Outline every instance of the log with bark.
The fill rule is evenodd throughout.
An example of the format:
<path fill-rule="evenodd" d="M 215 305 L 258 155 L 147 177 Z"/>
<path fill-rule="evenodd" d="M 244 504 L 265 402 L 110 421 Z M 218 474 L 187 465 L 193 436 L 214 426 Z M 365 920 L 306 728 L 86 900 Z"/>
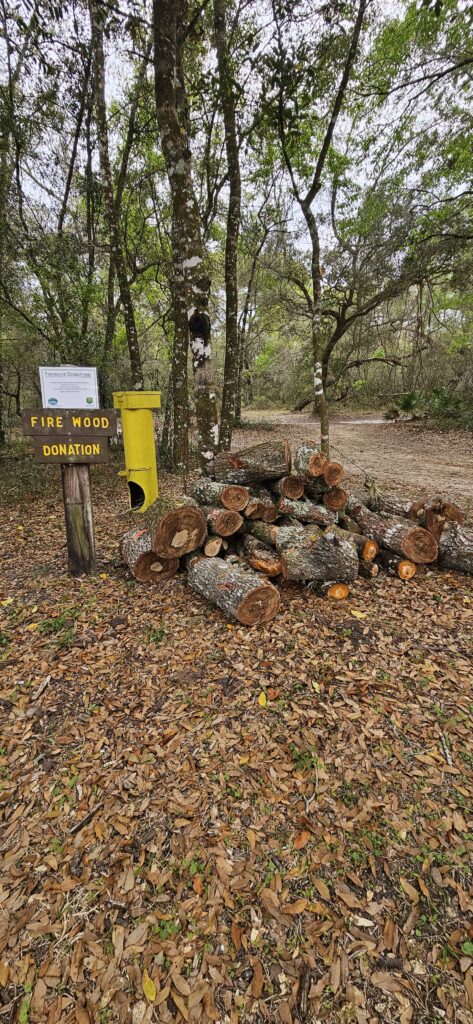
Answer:
<path fill-rule="evenodd" d="M 207 478 L 203 478 L 194 485 L 192 493 L 194 499 L 201 505 L 210 506 L 214 506 L 218 503 L 230 510 L 240 512 L 247 506 L 250 495 L 249 489 L 243 486 L 228 484 L 211 480 Z"/>
<path fill-rule="evenodd" d="M 350 591 L 348 585 L 342 582 L 331 582 L 329 581 L 321 582 L 314 581 L 309 584 L 309 589 L 317 596 L 338 601 L 345 600 L 349 597 Z"/>
<path fill-rule="evenodd" d="M 377 557 L 377 563 L 398 577 L 403 580 L 410 580 L 417 574 L 417 564 L 411 560 L 399 556 L 394 554 L 390 551 L 382 549 Z"/>
<path fill-rule="evenodd" d="M 424 505 L 424 499 L 415 501 L 390 494 L 368 491 L 364 497 L 364 502 L 370 510 L 379 513 L 386 513 L 387 515 L 405 518 L 417 521 L 420 513 Z"/>
<path fill-rule="evenodd" d="M 346 509 L 343 512 L 339 514 L 338 521 L 339 525 L 348 532 L 360 535 L 362 534 L 362 529 L 351 517 L 346 514 Z"/>
<path fill-rule="evenodd" d="M 344 531 L 355 546 L 360 560 L 364 562 L 373 562 L 380 550 L 380 547 L 377 541 L 360 534 L 355 534 L 348 531 Z"/>
<path fill-rule="evenodd" d="M 172 577 L 176 573 L 179 566 L 178 556 L 166 559 L 158 555 L 152 548 L 150 531 L 145 528 L 138 529 L 134 528 L 126 533 L 121 541 L 120 549 L 122 558 L 132 574 L 138 581 L 143 582 L 158 584 L 163 580 Z"/>
<path fill-rule="evenodd" d="M 205 517 L 201 509 L 190 499 L 183 498 L 172 508 L 158 519 L 152 531 L 152 548 L 156 553 L 165 558 L 179 557 L 201 546 L 207 533 L 207 529 Z"/>
<path fill-rule="evenodd" d="M 236 484 L 249 484 L 278 479 L 289 474 L 291 469 L 291 455 L 289 443 L 284 440 L 275 440 L 262 443 L 238 452 L 220 452 L 214 459 L 214 473 L 217 481 L 226 481 Z"/>
<path fill-rule="evenodd" d="M 238 512 L 219 507 L 211 508 L 205 507 L 201 510 L 205 513 L 209 533 L 225 538 L 235 534 L 241 527 L 244 521 L 242 517 Z"/>
<path fill-rule="evenodd" d="M 438 553 L 438 546 L 435 540 L 428 531 L 420 527 L 413 526 L 409 521 L 392 518 L 383 519 L 353 497 L 350 497 L 347 504 L 348 513 L 360 526 L 366 536 L 375 540 L 382 546 L 387 548 L 393 552 L 416 563 L 423 564 L 435 561 Z"/>
<path fill-rule="evenodd" d="M 304 534 L 304 527 L 296 521 L 293 525 L 281 526 L 276 527 L 277 532 L 274 540 L 274 544 L 277 552 L 281 553 L 285 548 L 290 547 L 298 543 L 301 539 L 301 534 Z M 312 532 L 319 529 L 315 523 L 310 528 Z"/>
<path fill-rule="evenodd" d="M 319 477 L 323 474 L 324 468 L 328 460 L 321 450 L 314 445 L 306 443 L 299 446 L 294 457 L 294 467 L 297 473 L 305 479 L 315 478 Z M 296 497 L 292 495 L 284 495 L 288 497 Z"/>
<path fill-rule="evenodd" d="M 250 569 L 221 559 L 201 559 L 193 564 L 188 573 L 189 584 L 196 593 L 215 604 L 226 614 L 245 625 L 264 624 L 274 618 L 280 608 L 280 596 L 277 589 Z"/>
<path fill-rule="evenodd" d="M 355 547 L 350 540 L 340 537 L 339 532 L 328 529 L 319 536 L 315 535 L 313 539 L 305 533 L 293 546 L 284 549 L 281 555 L 284 578 L 291 580 L 315 580 L 321 582 L 331 581 L 336 582 L 350 582 L 357 578 L 358 570 L 358 555 Z"/>
<path fill-rule="evenodd" d="M 279 512 L 282 514 L 298 520 L 303 523 L 316 523 L 320 525 L 328 526 L 336 521 L 336 514 L 325 507 L 306 500 L 292 501 L 288 499 L 282 498 L 279 503 Z"/>
<path fill-rule="evenodd" d="M 439 541 L 439 562 L 442 567 L 473 575 L 473 529 L 456 522 L 447 522 L 442 531 Z"/>
<path fill-rule="evenodd" d="M 248 503 L 243 512 L 245 518 L 252 519 L 256 519 L 270 523 L 275 521 L 278 515 L 278 507 L 274 500 L 274 496 L 265 488 L 254 488 L 250 495 Z"/>
<path fill-rule="evenodd" d="M 217 535 L 208 538 L 205 543 L 203 548 L 203 552 L 206 557 L 216 557 L 220 555 L 223 551 L 223 538 Z"/>
<path fill-rule="evenodd" d="M 295 473 L 292 473 L 273 483 L 271 488 L 278 496 L 296 500 L 300 499 L 304 494 L 304 482 L 303 477 Z"/>
<path fill-rule="evenodd" d="M 249 533 L 262 543 L 262 545 L 273 546 L 275 545 L 277 534 L 278 536 L 278 527 L 274 525 L 265 523 L 261 521 L 250 521 L 245 524 L 244 531 Z"/>

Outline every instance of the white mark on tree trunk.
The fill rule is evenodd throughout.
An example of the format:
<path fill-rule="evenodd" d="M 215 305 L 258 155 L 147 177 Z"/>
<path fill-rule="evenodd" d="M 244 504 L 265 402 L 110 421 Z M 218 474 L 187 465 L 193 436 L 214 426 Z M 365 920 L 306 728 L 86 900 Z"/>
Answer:
<path fill-rule="evenodd" d="M 187 259 L 182 262 L 182 269 L 191 269 L 197 266 L 202 262 L 202 258 L 198 256 L 194 256 Z"/>

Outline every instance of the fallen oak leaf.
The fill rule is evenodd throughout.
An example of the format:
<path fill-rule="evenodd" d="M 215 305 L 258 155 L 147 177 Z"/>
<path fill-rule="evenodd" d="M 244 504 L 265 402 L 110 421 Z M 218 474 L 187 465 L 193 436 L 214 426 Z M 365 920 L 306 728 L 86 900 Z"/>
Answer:
<path fill-rule="evenodd" d="M 267 703 L 267 699 L 266 695 L 263 690 L 259 695 L 257 699 L 258 704 L 262 707 L 266 707 Z"/>
<path fill-rule="evenodd" d="M 420 895 L 418 890 L 413 887 L 405 878 L 401 877 L 400 879 L 400 883 L 403 890 L 413 903 L 419 903 Z"/>
<path fill-rule="evenodd" d="M 286 914 L 293 916 L 303 913 L 308 905 L 308 899 L 301 898 L 290 904 L 286 904 L 282 905 L 281 909 L 281 913 Z"/>
<path fill-rule="evenodd" d="M 157 989 L 155 983 L 151 977 L 149 976 L 148 972 L 145 968 L 142 977 L 142 984 L 143 992 L 149 1002 L 153 1002 L 156 998 L 157 994 Z"/>
<path fill-rule="evenodd" d="M 253 965 L 253 976 L 251 984 L 251 994 L 256 999 L 260 998 L 262 994 L 264 985 L 264 978 L 262 966 L 260 961 L 258 958 Z"/>
<path fill-rule="evenodd" d="M 301 831 L 296 837 L 294 841 L 294 848 L 297 850 L 301 850 L 307 845 L 311 838 L 311 833 L 306 831 Z"/>

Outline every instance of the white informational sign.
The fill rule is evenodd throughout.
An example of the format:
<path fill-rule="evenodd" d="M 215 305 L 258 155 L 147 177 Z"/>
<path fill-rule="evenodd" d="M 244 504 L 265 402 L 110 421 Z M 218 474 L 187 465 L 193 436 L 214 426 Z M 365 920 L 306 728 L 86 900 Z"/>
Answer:
<path fill-rule="evenodd" d="M 88 367 L 66 365 L 55 367 L 39 367 L 42 399 L 43 408 L 52 408 L 95 409 L 99 408 L 99 399 L 97 373 L 96 367 Z"/>

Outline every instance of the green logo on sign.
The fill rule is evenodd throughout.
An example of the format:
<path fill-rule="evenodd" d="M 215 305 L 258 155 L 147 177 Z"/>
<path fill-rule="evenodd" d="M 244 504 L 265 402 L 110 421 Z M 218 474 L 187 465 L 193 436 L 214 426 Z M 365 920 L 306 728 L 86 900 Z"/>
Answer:
<path fill-rule="evenodd" d="M 86 399 L 86 403 L 88 404 L 92 404 L 93 402 L 93 398 L 91 397 L 87 397 Z"/>

